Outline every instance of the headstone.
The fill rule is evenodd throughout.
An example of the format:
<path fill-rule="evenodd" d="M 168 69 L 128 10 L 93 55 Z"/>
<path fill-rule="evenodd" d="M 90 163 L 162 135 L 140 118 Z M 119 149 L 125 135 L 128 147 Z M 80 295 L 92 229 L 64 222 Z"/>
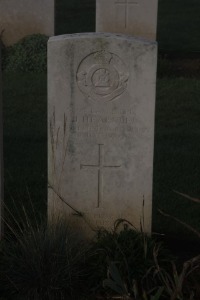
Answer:
<path fill-rule="evenodd" d="M 34 34 L 38 33 L 43 34 L 50 36 L 54 35 L 54 0 L 0 0 L 0 34 L 3 30 L 3 41 L 6 46 L 9 46 L 15 43 L 24 37 L 28 35 Z"/>
<path fill-rule="evenodd" d="M 156 40 L 157 16 L 158 0 L 96 0 L 96 32 L 105 32 L 120 33 L 146 38 L 152 40 Z"/>
<path fill-rule="evenodd" d="M 2 113 L 3 108 L 2 103 L 2 84 L 1 67 L 1 42 L 0 45 L 0 241 L 3 235 L 3 219 L 2 221 L 3 215 L 3 111 Z"/>
<path fill-rule="evenodd" d="M 101 227 L 111 229 L 115 220 L 121 218 L 126 219 L 139 229 L 142 216 L 144 198 L 144 214 L 145 222 L 144 227 L 146 231 L 151 232 L 152 189 L 155 91 L 157 51 L 156 43 L 122 35 L 89 33 L 59 36 L 50 38 L 48 45 L 48 117 L 49 137 L 48 141 L 49 195 L 49 201 L 48 206 L 50 219 L 65 216 L 73 228 L 88 235 L 91 230 Z"/>

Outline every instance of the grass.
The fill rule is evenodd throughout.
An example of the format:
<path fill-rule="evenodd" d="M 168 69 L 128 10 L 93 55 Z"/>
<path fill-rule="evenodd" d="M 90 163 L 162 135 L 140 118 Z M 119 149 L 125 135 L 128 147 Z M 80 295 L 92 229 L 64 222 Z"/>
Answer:
<path fill-rule="evenodd" d="M 27 216 L 27 211 L 24 210 L 23 219 L 18 220 L 8 212 L 12 221 L 7 223 L 9 230 L 2 244 L 0 268 L 0 294 L 11 297 L 8 299 L 15 299 L 19 296 L 23 296 L 22 299 L 48 300 L 65 299 L 74 299 L 80 292 L 85 284 L 87 270 L 86 263 L 86 258 L 89 254 L 89 249 L 85 242 L 78 240 L 76 236 L 70 232 L 68 225 L 65 220 L 60 219 L 53 223 L 47 225 L 43 222 L 34 221 Z M 36 214 L 32 208 L 32 216 Z"/>

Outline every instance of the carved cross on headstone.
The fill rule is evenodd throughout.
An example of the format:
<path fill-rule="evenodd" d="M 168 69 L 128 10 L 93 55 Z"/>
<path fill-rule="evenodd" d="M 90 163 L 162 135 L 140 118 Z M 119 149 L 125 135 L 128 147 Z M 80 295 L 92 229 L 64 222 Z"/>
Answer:
<path fill-rule="evenodd" d="M 114 165 L 116 166 L 110 165 L 104 165 L 104 153 L 103 144 L 98 144 L 98 164 L 93 164 L 95 165 L 90 164 L 86 165 L 82 164 L 80 164 L 80 167 L 81 169 L 86 168 L 86 169 L 91 168 L 96 168 L 98 171 L 98 193 L 97 208 L 99 208 L 101 203 L 102 203 L 103 195 L 103 172 L 104 168 L 118 168 L 122 166 L 118 165 Z"/>
<path fill-rule="evenodd" d="M 138 5 L 138 1 L 140 0 L 116 0 L 115 3 L 115 4 L 119 5 L 123 5 L 124 6 L 125 16 L 125 28 L 127 28 L 128 24 L 128 12 L 131 4 L 132 5 Z"/>

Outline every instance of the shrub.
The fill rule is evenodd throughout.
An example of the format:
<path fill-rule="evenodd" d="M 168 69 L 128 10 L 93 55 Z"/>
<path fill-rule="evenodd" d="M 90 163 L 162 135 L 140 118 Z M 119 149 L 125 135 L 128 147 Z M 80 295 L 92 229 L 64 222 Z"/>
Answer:
<path fill-rule="evenodd" d="M 93 247 L 93 252 L 96 253 L 90 263 L 91 267 L 93 264 L 93 272 L 91 272 L 92 276 L 89 281 L 92 286 L 97 286 L 97 291 L 101 292 L 102 288 L 102 283 L 107 276 L 111 265 L 116 267 L 122 279 L 126 284 L 127 290 L 131 290 L 133 282 L 137 282 L 140 290 L 149 291 L 158 286 L 160 282 L 154 276 L 154 271 L 156 270 L 155 257 L 159 262 L 162 267 L 168 269 L 170 266 L 170 262 L 172 258 L 171 254 L 162 247 L 161 243 L 150 237 L 146 234 L 132 229 L 125 229 L 119 232 L 115 231 L 111 232 L 104 230 L 99 232 L 99 236 Z"/>
<path fill-rule="evenodd" d="M 11 72 L 42 72 L 46 71 L 47 67 L 47 45 L 48 37 L 44 35 L 40 34 L 35 34 L 26 37 L 14 45 L 4 49 L 3 58 L 3 70 Z"/>

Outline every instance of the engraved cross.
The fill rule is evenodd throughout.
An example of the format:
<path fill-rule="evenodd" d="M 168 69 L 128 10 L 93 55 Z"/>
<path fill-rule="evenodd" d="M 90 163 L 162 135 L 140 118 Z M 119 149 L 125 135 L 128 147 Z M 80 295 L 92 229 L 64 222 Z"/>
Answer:
<path fill-rule="evenodd" d="M 98 170 L 98 193 L 97 208 L 99 208 L 103 198 L 103 172 L 104 168 L 118 168 L 122 166 L 118 165 L 114 165 L 116 166 L 110 165 L 104 165 L 104 151 L 103 144 L 98 144 L 98 164 L 93 164 L 95 165 L 90 164 L 86 165 L 82 164 L 80 164 L 80 167 L 81 169 L 95 168 Z"/>
<path fill-rule="evenodd" d="M 132 5 L 138 5 L 138 1 L 140 0 L 116 0 L 115 3 L 115 4 L 120 5 L 124 5 L 125 13 L 125 28 L 127 28 L 128 22 L 128 16 L 129 6 Z"/>

